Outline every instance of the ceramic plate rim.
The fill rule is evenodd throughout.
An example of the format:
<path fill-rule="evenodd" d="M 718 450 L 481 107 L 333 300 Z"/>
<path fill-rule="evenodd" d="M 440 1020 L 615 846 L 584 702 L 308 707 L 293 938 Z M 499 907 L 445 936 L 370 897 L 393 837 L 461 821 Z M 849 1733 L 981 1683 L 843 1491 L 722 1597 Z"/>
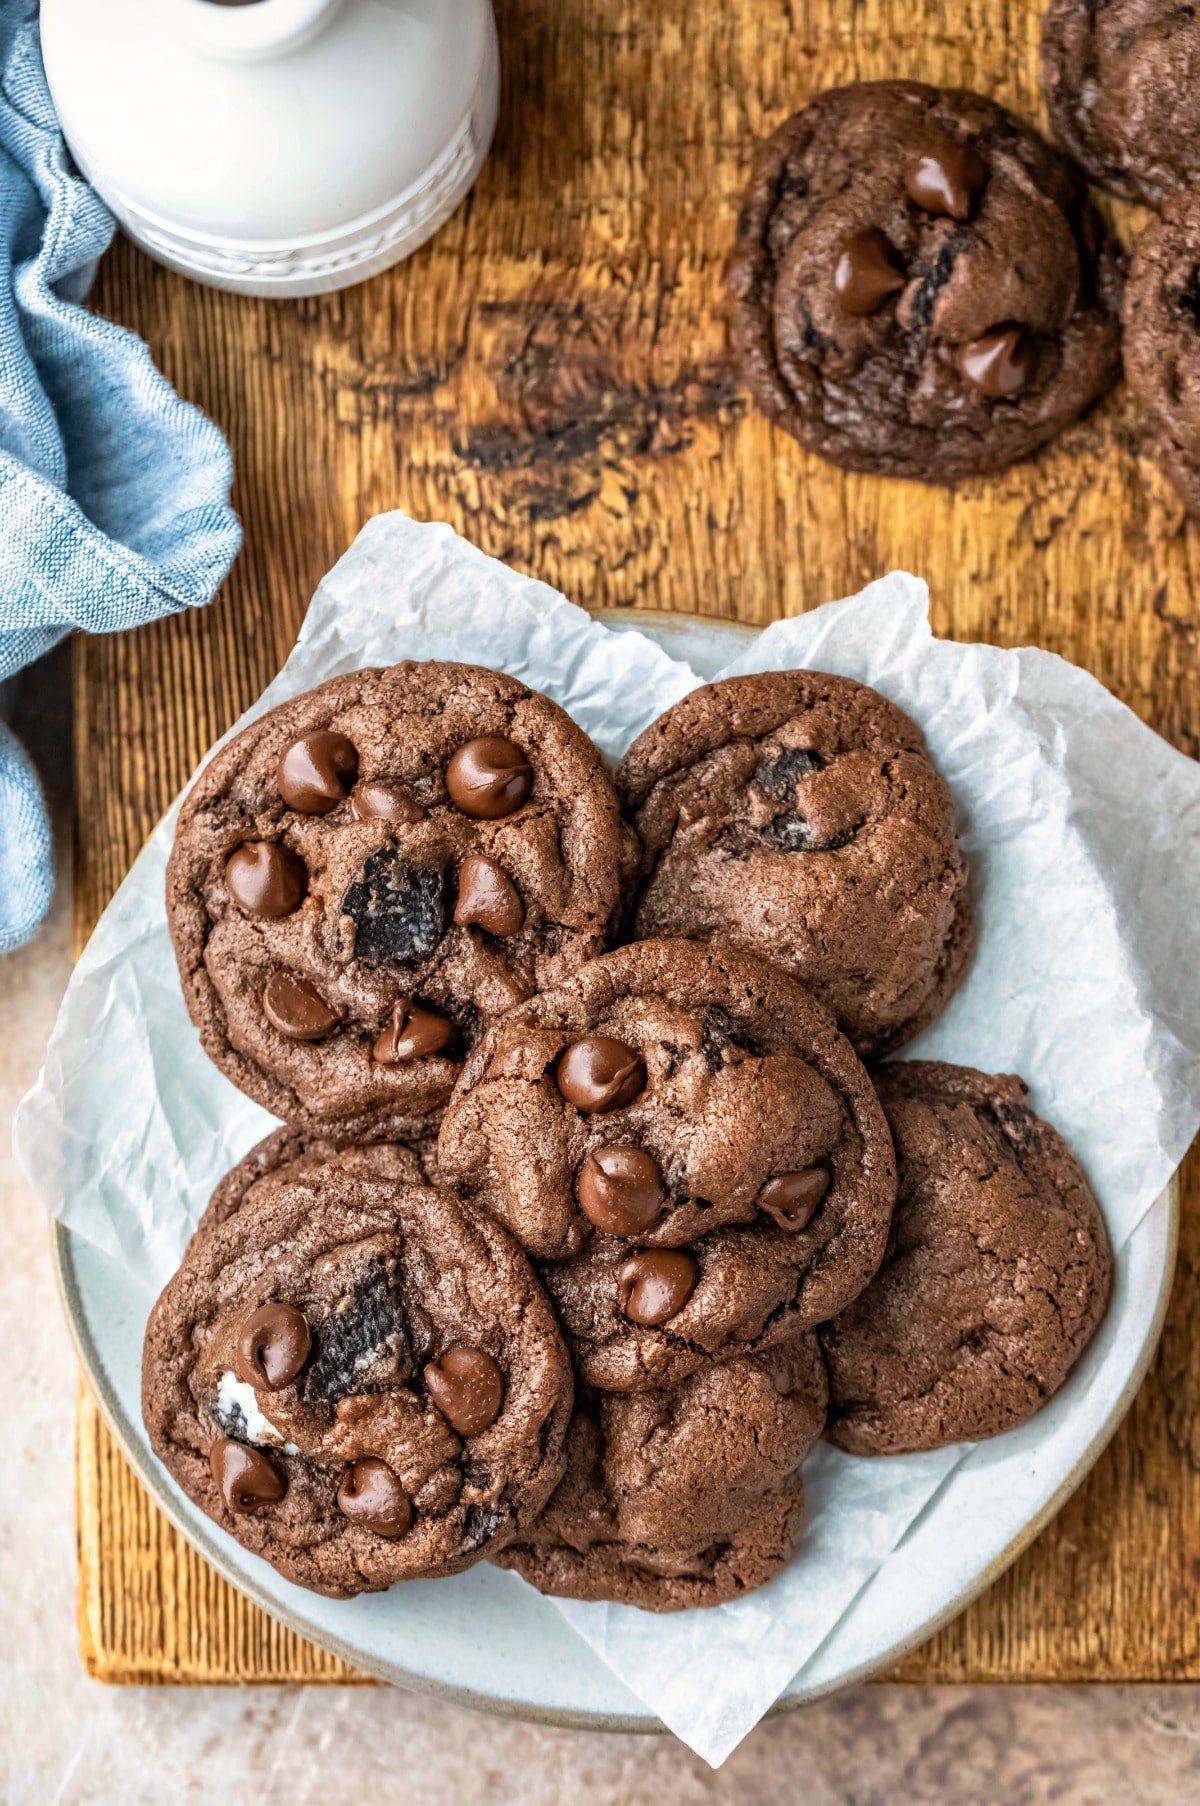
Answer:
<path fill-rule="evenodd" d="M 665 1733 L 665 1727 L 652 1713 L 626 1714 L 544 1707 L 528 1701 L 514 1701 L 429 1677 L 367 1654 L 322 1628 L 305 1623 L 237 1567 L 216 1530 L 211 1534 L 187 1520 L 153 1457 L 138 1444 L 87 1321 L 74 1259 L 74 1235 L 60 1221 L 50 1222 L 52 1264 L 63 1312 L 81 1365 L 103 1417 L 135 1475 L 177 1530 L 227 1581 L 284 1626 L 362 1672 L 411 1691 L 441 1698 L 501 1717 L 568 1728 L 630 1733 Z M 1166 1250 L 1149 1329 L 1138 1356 L 1094 1436 L 1050 1498 L 1012 1536 L 1001 1551 L 931 1619 L 832 1682 L 793 1693 L 785 1691 L 764 1716 L 773 1717 L 870 1678 L 928 1640 L 985 1591 L 1035 1539 L 1083 1481 L 1119 1428 L 1144 1380 L 1158 1346 L 1172 1290 L 1179 1236 L 1180 1188 L 1177 1172 L 1161 1195 L 1167 1199 Z M 594 618 L 622 629 L 639 628 L 665 636 L 696 627 L 745 643 L 761 630 L 716 616 L 626 608 L 592 610 Z"/>

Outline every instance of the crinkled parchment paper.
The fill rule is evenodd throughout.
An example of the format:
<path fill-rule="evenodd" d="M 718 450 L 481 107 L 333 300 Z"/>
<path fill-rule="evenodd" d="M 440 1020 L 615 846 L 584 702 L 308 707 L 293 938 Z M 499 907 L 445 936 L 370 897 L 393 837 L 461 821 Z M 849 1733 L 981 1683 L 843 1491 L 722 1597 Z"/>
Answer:
<path fill-rule="evenodd" d="M 1023 1074 L 1035 1105 L 1066 1134 L 1090 1174 L 1118 1254 L 1175 1169 L 1200 1121 L 1200 768 L 1151 732 L 1088 675 L 1045 652 L 939 642 L 930 633 L 924 584 L 896 573 L 855 597 L 767 629 L 729 667 L 730 672 L 810 666 L 868 681 L 914 715 L 956 796 L 973 865 L 980 924 L 979 948 L 967 982 L 937 1024 L 906 1052 Z M 184 1010 L 164 917 L 163 882 L 175 811 L 158 827 L 100 922 L 69 985 L 39 1081 L 19 1110 L 15 1138 L 22 1165 L 52 1214 L 134 1271 L 151 1295 L 173 1268 L 216 1180 L 273 1122 L 209 1066 Z M 485 557 L 449 530 L 390 514 L 373 520 L 320 587 L 286 667 L 245 719 L 336 673 L 404 657 L 461 659 L 506 670 L 555 697 L 613 758 L 657 713 L 701 681 L 692 670 L 637 633 L 611 631 L 549 589 Z M 560 1602 L 565 1618 L 668 1726 L 713 1763 L 725 1757 L 805 1664 L 941 1490 L 962 1461 L 1003 1452 L 1001 1446 L 861 1462 L 822 1446 L 806 1468 L 811 1524 L 792 1568 L 750 1598 L 712 1610 L 659 1617 L 624 1607 Z M 1024 1431 L 1012 1460 L 1035 1462 L 1038 1434 Z M 946 1536 L 970 1536 L 948 1513 Z M 1086 1360 L 1071 1387 L 1091 1384 Z"/>

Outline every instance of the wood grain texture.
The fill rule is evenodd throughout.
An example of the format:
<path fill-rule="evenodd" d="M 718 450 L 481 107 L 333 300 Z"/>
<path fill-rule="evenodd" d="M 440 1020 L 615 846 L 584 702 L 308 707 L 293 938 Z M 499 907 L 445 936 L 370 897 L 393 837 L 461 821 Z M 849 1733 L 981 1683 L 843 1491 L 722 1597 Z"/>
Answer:
<path fill-rule="evenodd" d="M 949 493 L 843 474 L 808 457 L 749 409 L 725 361 L 721 275 L 752 140 L 828 83 L 897 74 L 974 86 L 1039 119 L 1036 0 L 969 0 L 947 11 L 928 0 L 501 0 L 505 100 L 496 148 L 470 201 L 428 248 L 402 267 L 344 295 L 288 304 L 236 299 L 183 283 L 121 244 L 104 263 L 95 304 L 145 335 L 170 379 L 218 420 L 233 442 L 247 547 L 213 608 L 128 635 L 77 643 L 77 927 L 81 943 L 164 807 L 208 746 L 277 670 L 317 580 L 370 514 L 397 504 L 419 517 L 448 519 L 484 548 L 592 605 L 633 604 L 763 622 L 850 592 L 893 565 L 928 576 L 938 632 L 1006 644 L 1036 642 L 1083 664 L 1184 751 L 1200 752 L 1198 546 L 1140 439 L 1131 399 L 1121 391 L 1032 464 Z M 1035 1546 L 985 1598 L 897 1671 L 906 1680 L 1200 1677 L 1200 1364 L 1191 1327 L 1200 1316 L 1200 1167 L 1188 1169 L 1179 1280 L 1163 1350 L 1131 1416 L 1092 1478 Z M 149 1505 L 90 1405 L 80 1415 L 81 1630 L 90 1669 L 109 1680 L 344 1680 L 340 1665 L 281 1630 L 216 1579 Z"/>

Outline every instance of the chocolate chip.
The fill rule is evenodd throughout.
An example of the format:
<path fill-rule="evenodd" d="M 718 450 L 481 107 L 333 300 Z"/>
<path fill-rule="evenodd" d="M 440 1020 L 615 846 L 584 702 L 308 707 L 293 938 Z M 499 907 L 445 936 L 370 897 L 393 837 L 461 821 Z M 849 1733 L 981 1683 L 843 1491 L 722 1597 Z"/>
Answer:
<path fill-rule="evenodd" d="M 440 868 L 411 864 L 391 842 L 379 847 L 366 861 L 358 878 L 348 886 L 341 900 L 340 913 L 354 924 L 354 957 L 380 962 L 413 963 L 426 957 L 437 947 L 445 928 L 444 874 Z"/>
<path fill-rule="evenodd" d="M 285 1303 L 268 1303 L 252 1312 L 239 1326 L 234 1357 L 234 1368 L 239 1378 L 257 1389 L 280 1390 L 292 1383 L 300 1373 L 310 1352 L 311 1338 L 307 1321 L 301 1310 Z"/>
<path fill-rule="evenodd" d="M 340 1016 L 308 979 L 282 970 L 273 973 L 266 983 L 262 996 L 264 1014 L 277 1031 L 290 1039 L 313 1042 L 323 1038 L 339 1023 Z"/>
<path fill-rule="evenodd" d="M 1003 398 L 1019 393 L 1029 382 L 1037 361 L 1036 347 L 1031 335 L 1019 324 L 996 328 L 972 342 L 957 347 L 953 353 L 955 365 L 964 379 L 988 398 Z"/>
<path fill-rule="evenodd" d="M 373 1058 L 381 1065 L 394 1065 L 439 1053 L 449 1045 L 455 1034 L 454 1025 L 444 1017 L 406 998 L 395 1003 L 389 1024 L 378 1037 L 373 1046 Z"/>
<path fill-rule="evenodd" d="M 271 842 L 245 842 L 232 853 L 225 867 L 225 884 L 234 902 L 247 914 L 267 919 L 281 919 L 293 913 L 303 899 L 307 885 L 307 872 L 302 860 L 286 847 Z"/>
<path fill-rule="evenodd" d="M 582 1213 L 603 1233 L 621 1236 L 631 1236 L 643 1233 L 654 1223 L 666 1201 L 666 1192 L 658 1165 L 645 1151 L 631 1144 L 614 1144 L 589 1154 L 580 1167 L 577 1180 L 577 1196 Z"/>
<path fill-rule="evenodd" d="M 823 1165 L 774 1176 L 763 1185 L 757 1200 L 758 1208 L 768 1215 L 780 1228 L 792 1233 L 800 1232 L 808 1225 L 829 1188 L 830 1174 Z"/>
<path fill-rule="evenodd" d="M 344 1471 L 337 1490 L 338 1508 L 346 1518 L 358 1527 L 388 1540 L 400 1540 L 411 1527 L 414 1515 L 412 1503 L 392 1469 L 380 1459 L 367 1457 L 351 1463 Z"/>
<path fill-rule="evenodd" d="M 304 1398 L 334 1402 L 343 1397 L 379 1390 L 381 1386 L 404 1382 L 412 1373 L 413 1361 L 406 1317 L 391 1263 L 376 1259 L 369 1264 L 354 1289 L 315 1329 L 316 1352 L 308 1367 L 303 1384 Z M 371 1370 L 384 1362 L 387 1370 L 372 1377 Z"/>
<path fill-rule="evenodd" d="M 753 786 L 768 797 L 786 799 L 794 797 L 797 784 L 812 773 L 824 769 L 829 762 L 826 756 L 815 749 L 787 747 L 757 767 L 752 780 Z"/>
<path fill-rule="evenodd" d="M 352 742 L 344 734 L 320 729 L 305 736 L 284 750 L 277 767 L 277 785 L 283 799 L 290 808 L 305 814 L 324 814 L 336 807 L 354 782 L 358 772 L 358 754 Z"/>
<path fill-rule="evenodd" d="M 906 189 L 913 202 L 924 211 L 965 221 L 970 217 L 973 205 L 988 181 L 988 165 L 981 153 L 973 145 L 952 139 L 948 139 L 919 154 L 906 175 Z"/>
<path fill-rule="evenodd" d="M 238 1514 L 247 1514 L 281 1501 L 287 1493 L 287 1478 L 275 1463 L 259 1450 L 225 1437 L 214 1439 L 209 1450 L 210 1470 L 228 1509 Z"/>
<path fill-rule="evenodd" d="M 559 1058 L 556 1073 L 558 1089 L 564 1098 L 585 1114 L 600 1114 L 624 1108 L 633 1103 L 645 1088 L 648 1074 L 642 1058 L 622 1041 L 604 1034 L 571 1043 Z"/>
<path fill-rule="evenodd" d="M 455 924 L 479 927 L 498 938 L 518 934 L 524 923 L 525 910 L 519 894 L 510 877 L 496 861 L 481 855 L 470 855 L 463 860 L 459 872 L 457 894 L 453 917 Z"/>
<path fill-rule="evenodd" d="M 522 749 L 506 738 L 488 736 L 474 739 L 461 746 L 450 759 L 446 771 L 446 785 L 452 802 L 463 812 L 476 818 L 491 820 L 509 816 L 527 800 L 533 788 L 533 769 Z"/>
<path fill-rule="evenodd" d="M 888 298 L 906 287 L 907 278 L 896 252 L 883 232 L 875 227 L 854 234 L 843 243 L 834 268 L 834 291 L 843 310 L 855 316 L 868 316 L 877 312 Z"/>
<path fill-rule="evenodd" d="M 699 1269 L 695 1258 L 687 1252 L 675 1250 L 643 1250 L 629 1258 L 620 1268 L 617 1276 L 619 1309 L 626 1318 L 640 1326 L 657 1326 L 671 1320 L 684 1308 L 698 1281 Z"/>
<path fill-rule="evenodd" d="M 356 821 L 381 820 L 395 824 L 407 824 L 423 819 L 424 811 L 409 792 L 400 786 L 377 780 L 361 780 L 350 794 L 350 814 Z"/>
<path fill-rule="evenodd" d="M 438 1361 L 426 1365 L 423 1376 L 429 1396 L 442 1415 L 461 1436 L 477 1437 L 492 1424 L 500 1413 L 504 1394 L 503 1374 L 497 1362 L 482 1349 L 455 1344 L 447 1350 Z"/>

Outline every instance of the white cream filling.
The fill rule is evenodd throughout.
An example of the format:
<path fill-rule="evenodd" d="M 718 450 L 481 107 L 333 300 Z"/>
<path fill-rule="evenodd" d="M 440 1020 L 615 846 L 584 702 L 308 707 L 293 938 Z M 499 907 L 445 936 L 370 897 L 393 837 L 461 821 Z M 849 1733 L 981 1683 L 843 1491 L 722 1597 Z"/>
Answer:
<path fill-rule="evenodd" d="M 283 1435 L 260 1410 L 254 1387 L 240 1380 L 232 1370 L 223 1373 L 219 1382 L 217 1395 L 218 1413 L 224 1422 L 233 1422 L 238 1416 L 243 1421 L 245 1438 L 253 1444 L 279 1447 L 284 1454 L 298 1454 L 297 1445 L 285 1441 Z"/>

